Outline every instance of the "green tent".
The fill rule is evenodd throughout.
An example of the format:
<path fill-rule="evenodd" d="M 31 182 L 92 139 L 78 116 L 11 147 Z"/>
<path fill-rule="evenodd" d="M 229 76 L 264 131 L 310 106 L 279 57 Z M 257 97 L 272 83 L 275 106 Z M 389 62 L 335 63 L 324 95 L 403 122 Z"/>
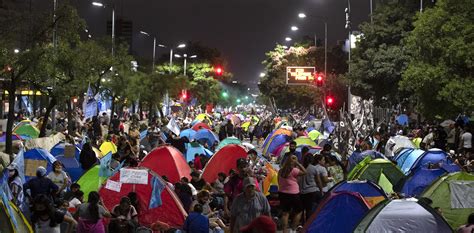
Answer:
<path fill-rule="evenodd" d="M 18 208 L 11 202 L 8 202 L 6 206 L 3 198 L 0 198 L 0 233 L 33 233 L 33 230 L 31 226 L 28 221 Z"/>
<path fill-rule="evenodd" d="M 99 177 L 99 175 L 100 165 L 96 165 L 88 170 L 88 171 L 81 176 L 77 182 L 81 187 L 80 189 L 84 192 L 84 201 L 87 201 L 88 197 L 88 194 L 93 191 L 98 191 L 100 187 L 106 179 L 107 178 Z"/>
<path fill-rule="evenodd" d="M 348 180 L 369 180 L 380 185 L 387 194 L 393 192 L 393 186 L 396 186 L 404 177 L 403 172 L 394 164 L 388 160 L 382 159 L 377 159 L 373 160 L 369 157 L 367 157 L 355 166 L 348 176 Z"/>
<path fill-rule="evenodd" d="M 229 137 L 227 138 L 226 138 L 219 143 L 216 149 L 216 151 L 227 145 L 232 144 L 241 145 L 242 143 L 238 138 L 234 137 Z"/>
<path fill-rule="evenodd" d="M 15 129 L 14 133 L 18 134 L 19 135 L 24 135 L 34 139 L 39 137 L 40 131 L 34 126 L 30 124 L 25 124 Z"/>
<path fill-rule="evenodd" d="M 425 190 L 421 195 L 421 197 L 425 197 L 431 199 L 433 202 L 431 206 L 436 207 L 440 207 L 444 216 L 453 229 L 455 229 L 464 224 L 466 224 L 469 214 L 474 213 L 474 208 L 452 208 L 455 200 L 452 198 L 465 202 L 471 202 L 464 206 L 472 206 L 472 204 L 474 193 L 474 175 L 464 172 L 456 172 L 458 173 L 453 173 L 442 176 L 435 181 L 428 187 Z M 461 187 L 465 187 L 465 189 L 452 195 L 455 187 L 449 187 L 457 184 Z"/>

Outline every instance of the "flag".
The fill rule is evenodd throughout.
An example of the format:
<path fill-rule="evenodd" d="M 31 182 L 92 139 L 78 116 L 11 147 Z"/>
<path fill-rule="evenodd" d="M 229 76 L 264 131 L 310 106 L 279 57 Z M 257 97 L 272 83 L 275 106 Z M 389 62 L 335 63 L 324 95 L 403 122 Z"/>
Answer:
<path fill-rule="evenodd" d="M 160 207 L 162 204 L 161 194 L 164 189 L 166 184 L 162 183 L 162 181 L 158 178 L 154 176 L 152 179 L 152 193 L 149 204 L 149 209 Z"/>
<path fill-rule="evenodd" d="M 171 118 L 171 119 L 168 124 L 167 127 L 168 129 L 176 135 L 179 136 L 180 132 L 180 129 L 176 122 L 174 118 Z"/>
<path fill-rule="evenodd" d="M 97 115 L 97 101 L 95 98 L 95 96 L 89 84 L 86 94 L 83 104 L 83 108 L 85 120 Z"/>
<path fill-rule="evenodd" d="M 335 127 L 334 123 L 327 118 L 326 117 L 323 121 L 323 123 L 324 131 L 329 133 L 330 134 L 334 131 Z"/>
<path fill-rule="evenodd" d="M 144 139 L 147 135 L 148 134 L 148 130 L 143 130 L 145 131 L 140 132 L 140 141 Z"/>
<path fill-rule="evenodd" d="M 26 183 L 25 178 L 24 157 L 24 153 L 23 149 L 20 149 L 20 150 L 13 161 L 12 160 L 12 164 L 15 164 L 17 168 L 21 181 L 23 184 Z"/>

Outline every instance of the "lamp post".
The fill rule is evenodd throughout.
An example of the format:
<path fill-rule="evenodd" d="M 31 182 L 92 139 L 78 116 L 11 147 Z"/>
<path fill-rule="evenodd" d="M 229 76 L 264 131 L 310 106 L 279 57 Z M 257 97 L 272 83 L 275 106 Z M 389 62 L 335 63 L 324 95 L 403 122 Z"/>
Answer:
<path fill-rule="evenodd" d="M 156 47 L 156 36 L 153 36 L 153 48 L 152 63 L 152 74 L 155 70 L 155 63 Z M 140 33 L 149 37 L 152 37 L 149 33 L 142 31 L 140 31 Z"/>
<path fill-rule="evenodd" d="M 115 6 L 116 5 L 112 4 L 112 20 L 111 25 L 112 23 L 111 34 L 112 44 L 111 48 L 112 56 L 114 56 L 115 50 L 114 52 L 115 40 Z M 104 4 L 100 2 L 94 2 L 96 1 L 92 2 L 92 5 L 97 7 L 101 7 L 105 8 L 105 6 Z"/>
<path fill-rule="evenodd" d="M 324 31 L 325 36 L 324 43 L 324 74 L 326 78 L 327 76 L 327 22 L 326 18 L 319 17 L 313 16 L 310 17 L 313 18 L 319 19 L 324 21 Z M 298 18 L 303 19 L 309 17 L 304 13 L 299 13 L 298 16 Z M 317 47 L 317 42 L 315 38 L 315 47 Z"/>
<path fill-rule="evenodd" d="M 173 51 L 174 47 L 172 47 L 170 47 L 170 56 L 169 67 L 170 65 L 169 74 L 170 72 L 170 75 L 172 70 L 171 70 L 173 62 Z M 178 48 L 185 48 L 186 46 L 186 44 L 182 43 L 176 46 L 175 47 Z M 158 47 L 167 48 L 167 46 L 162 44 L 158 44 Z"/>
<path fill-rule="evenodd" d="M 178 54 L 173 55 L 177 58 L 179 58 L 183 57 L 184 59 L 184 63 L 183 67 L 184 69 L 184 73 L 183 71 L 184 76 L 186 76 L 187 60 L 188 56 L 187 54 L 183 54 L 183 56 L 182 56 Z M 188 57 L 192 59 L 197 58 L 197 55 L 191 55 L 193 56 L 190 56 Z"/>

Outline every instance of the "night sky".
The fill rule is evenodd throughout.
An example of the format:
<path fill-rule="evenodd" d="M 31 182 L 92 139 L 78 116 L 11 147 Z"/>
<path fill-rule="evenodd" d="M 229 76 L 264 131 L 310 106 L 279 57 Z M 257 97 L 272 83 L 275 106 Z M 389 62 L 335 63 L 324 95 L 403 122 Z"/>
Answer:
<path fill-rule="evenodd" d="M 265 52 L 273 48 L 277 42 L 284 43 L 285 35 L 296 39 L 306 35 L 314 35 L 323 38 L 324 34 L 324 25 L 321 20 L 308 18 L 302 20 L 297 17 L 298 12 L 302 12 L 311 15 L 328 18 L 328 45 L 335 45 L 337 40 L 344 40 L 347 36 L 347 32 L 344 27 L 345 23 L 345 15 L 344 10 L 347 5 L 347 0 L 166 0 L 116 0 L 116 17 L 122 17 L 133 22 L 134 37 L 132 46 L 135 54 L 139 56 L 148 56 L 151 60 L 152 48 L 152 39 L 139 34 L 140 30 L 155 34 L 160 42 L 167 44 L 173 44 L 183 41 L 198 41 L 207 46 L 219 49 L 227 60 L 229 64 L 228 70 L 234 74 L 235 79 L 247 82 L 257 82 L 259 73 L 264 69 L 261 63 L 265 56 Z M 78 7 L 79 13 L 86 21 L 93 37 L 104 36 L 106 32 L 106 22 L 111 16 L 110 8 L 98 8 L 91 5 L 92 0 L 79 0 L 74 2 Z M 352 24 L 354 29 L 361 22 L 369 20 L 369 0 L 351 0 Z M 290 31 L 290 25 L 297 25 L 300 29 L 297 33 Z M 169 52 L 162 49 L 156 50 L 162 53 Z M 102 2 L 110 4 L 111 0 Z"/>

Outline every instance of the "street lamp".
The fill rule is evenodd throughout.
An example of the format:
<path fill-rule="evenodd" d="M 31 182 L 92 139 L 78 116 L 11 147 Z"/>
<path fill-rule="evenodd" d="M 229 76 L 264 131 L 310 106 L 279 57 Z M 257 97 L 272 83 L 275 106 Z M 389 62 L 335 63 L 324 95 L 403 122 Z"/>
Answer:
<path fill-rule="evenodd" d="M 21 51 L 18 49 L 14 49 L 14 53 L 17 54 Z"/>
<path fill-rule="evenodd" d="M 324 40 L 324 60 L 324 76 L 327 77 L 327 22 L 326 18 L 317 17 L 313 16 L 313 18 L 321 19 L 324 20 L 325 39 Z M 301 12 L 301 13 L 298 14 L 298 17 L 302 19 L 307 17 L 306 14 Z M 315 47 L 317 47 L 317 41 L 315 37 Z"/>
<path fill-rule="evenodd" d="M 153 48 L 152 63 L 152 74 L 155 70 L 155 62 L 156 46 L 156 36 L 153 36 Z M 151 35 L 148 33 L 144 31 L 140 31 L 140 33 L 149 37 L 152 37 L 152 35 Z"/>
<path fill-rule="evenodd" d="M 265 73 L 261 72 L 259 76 L 261 78 L 265 77 Z"/>
<path fill-rule="evenodd" d="M 112 27 L 111 31 L 112 47 L 112 56 L 114 56 L 115 37 L 115 5 L 112 5 Z M 105 6 L 104 4 L 100 2 L 94 2 L 96 1 L 92 2 L 92 5 L 97 7 L 101 7 L 105 8 Z"/>
<path fill-rule="evenodd" d="M 291 26 L 291 30 L 293 31 L 297 31 L 298 29 L 298 27 L 296 26 Z"/>
<path fill-rule="evenodd" d="M 170 67 L 169 72 L 171 75 L 173 60 L 173 49 L 174 47 L 170 47 L 170 59 L 169 65 Z M 186 46 L 186 44 L 182 43 L 175 46 L 175 48 L 185 48 Z M 168 46 L 162 44 L 158 44 L 158 47 L 167 48 Z"/>
<path fill-rule="evenodd" d="M 184 67 L 183 65 L 184 71 L 184 76 L 186 76 L 187 60 L 188 56 L 187 54 L 183 54 L 183 56 L 182 56 L 178 54 L 173 55 L 177 58 L 179 58 L 183 57 L 184 59 Z M 197 58 L 197 55 L 193 55 L 188 57 L 192 59 Z"/>
<path fill-rule="evenodd" d="M 293 38 L 287 37 L 286 36 L 285 41 L 289 42 L 293 40 L 291 39 Z"/>

